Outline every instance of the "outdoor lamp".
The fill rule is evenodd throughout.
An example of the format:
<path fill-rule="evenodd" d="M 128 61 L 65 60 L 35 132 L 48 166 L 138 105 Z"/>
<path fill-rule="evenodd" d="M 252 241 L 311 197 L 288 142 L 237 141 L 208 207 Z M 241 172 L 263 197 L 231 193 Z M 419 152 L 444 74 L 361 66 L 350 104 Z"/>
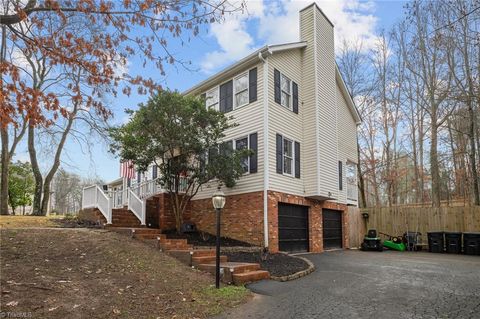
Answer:
<path fill-rule="evenodd" d="M 221 190 L 219 186 L 212 196 L 212 202 L 215 209 L 223 209 L 225 205 L 226 199 L 225 200 L 225 195 Z"/>
<path fill-rule="evenodd" d="M 221 210 L 225 205 L 226 200 L 225 195 L 221 190 L 219 186 L 212 196 L 212 200 L 213 206 L 216 211 L 216 264 L 215 275 L 216 281 L 215 285 L 218 290 L 220 283 L 220 214 Z"/>

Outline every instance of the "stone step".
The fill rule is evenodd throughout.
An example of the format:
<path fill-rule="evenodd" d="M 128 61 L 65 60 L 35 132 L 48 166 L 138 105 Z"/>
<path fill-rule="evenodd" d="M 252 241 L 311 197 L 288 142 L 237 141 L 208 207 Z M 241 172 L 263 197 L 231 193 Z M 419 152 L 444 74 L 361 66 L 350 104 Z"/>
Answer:
<path fill-rule="evenodd" d="M 262 270 L 254 270 L 256 271 L 251 271 L 240 273 L 234 273 L 232 277 L 233 277 L 233 283 L 236 285 L 242 285 L 248 283 L 259 281 L 265 279 L 269 279 L 270 275 L 268 271 Z"/>
<path fill-rule="evenodd" d="M 204 265 L 206 269 L 201 269 L 208 271 L 206 268 L 209 268 L 205 265 L 209 264 L 213 264 L 215 267 L 216 257 L 215 255 L 211 256 L 202 256 L 192 257 L 192 266 L 194 266 L 198 268 L 200 265 Z M 222 263 L 226 263 L 228 259 L 228 257 L 224 255 L 221 255 L 220 258 L 220 262 Z"/>

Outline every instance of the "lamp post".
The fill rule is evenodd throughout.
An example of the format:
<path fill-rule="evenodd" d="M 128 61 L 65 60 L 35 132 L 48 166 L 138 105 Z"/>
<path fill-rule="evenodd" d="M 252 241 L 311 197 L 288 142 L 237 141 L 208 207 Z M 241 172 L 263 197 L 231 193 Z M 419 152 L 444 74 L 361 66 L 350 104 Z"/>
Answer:
<path fill-rule="evenodd" d="M 226 199 L 224 194 L 219 186 L 212 196 L 212 202 L 214 207 L 216 211 L 216 269 L 215 273 L 216 277 L 216 283 L 215 283 L 217 290 L 220 285 L 220 215 L 221 211 L 225 205 Z"/>

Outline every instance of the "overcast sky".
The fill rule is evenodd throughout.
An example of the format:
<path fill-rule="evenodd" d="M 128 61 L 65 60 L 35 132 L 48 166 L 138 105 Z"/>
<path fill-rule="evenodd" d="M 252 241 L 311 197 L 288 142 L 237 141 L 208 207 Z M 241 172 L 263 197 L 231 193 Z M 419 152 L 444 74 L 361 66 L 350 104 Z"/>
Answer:
<path fill-rule="evenodd" d="M 268 0 L 247 0 L 247 12 L 227 16 L 223 23 L 210 25 L 202 31 L 200 35 L 190 40 L 186 39 L 170 39 L 169 48 L 178 57 L 186 61 L 191 61 L 190 70 L 178 66 L 166 66 L 167 77 L 162 77 L 151 71 L 141 69 L 137 61 L 129 61 L 128 69 L 134 73 L 141 72 L 159 80 L 168 88 L 182 91 L 247 55 L 256 49 L 266 44 L 286 43 L 299 40 L 299 24 L 298 11 L 314 1 Z M 344 40 L 352 41 L 362 39 L 365 51 L 370 49 L 375 42 L 379 30 L 388 28 L 402 17 L 405 1 L 324 0 L 325 1 L 315 1 L 335 26 L 335 38 L 337 50 Z M 66 151 L 62 159 L 62 166 L 67 170 L 86 177 L 99 177 L 107 181 L 119 178 L 119 160 L 107 152 L 109 147 L 100 141 L 93 141 L 93 148 L 88 152 L 70 139 L 67 144 Z M 123 96 L 111 101 L 114 114 L 113 123 L 124 123 L 127 119 L 124 112 L 125 108 L 135 108 L 140 103 L 146 101 L 147 97 L 134 95 L 128 98 Z M 16 159 L 28 160 L 26 149 L 23 145 L 18 148 Z"/>

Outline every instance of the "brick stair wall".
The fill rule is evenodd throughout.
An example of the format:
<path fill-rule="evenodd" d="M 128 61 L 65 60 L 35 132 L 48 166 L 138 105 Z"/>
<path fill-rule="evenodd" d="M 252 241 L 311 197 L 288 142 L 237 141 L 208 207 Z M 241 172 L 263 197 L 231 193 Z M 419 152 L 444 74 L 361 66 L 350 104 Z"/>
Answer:
<path fill-rule="evenodd" d="M 125 208 L 120 208 L 116 209 L 112 209 L 112 225 L 116 226 L 117 227 L 142 227 L 141 223 L 137 217 L 129 210 Z"/>

